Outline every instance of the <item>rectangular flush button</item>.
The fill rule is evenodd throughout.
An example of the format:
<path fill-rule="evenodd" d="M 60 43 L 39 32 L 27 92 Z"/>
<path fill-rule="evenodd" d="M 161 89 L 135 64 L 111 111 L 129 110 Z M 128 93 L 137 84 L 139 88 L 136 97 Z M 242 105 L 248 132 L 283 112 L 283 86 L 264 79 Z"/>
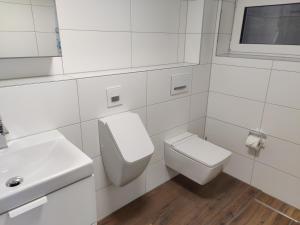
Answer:
<path fill-rule="evenodd" d="M 186 93 L 190 91 L 191 82 L 192 76 L 191 74 L 184 74 L 180 75 L 174 75 L 172 76 L 171 85 L 171 94 L 172 96 L 175 95 Z"/>
<path fill-rule="evenodd" d="M 107 103 L 108 107 L 113 107 L 122 105 L 121 92 L 121 86 L 113 86 L 115 87 L 110 87 L 106 89 L 107 95 Z"/>

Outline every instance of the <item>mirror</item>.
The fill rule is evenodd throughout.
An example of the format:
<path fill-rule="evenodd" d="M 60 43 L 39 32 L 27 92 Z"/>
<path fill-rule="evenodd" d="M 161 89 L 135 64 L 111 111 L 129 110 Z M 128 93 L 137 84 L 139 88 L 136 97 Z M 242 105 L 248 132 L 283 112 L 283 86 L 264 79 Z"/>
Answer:
<path fill-rule="evenodd" d="M 36 57 L 54 57 L 61 56 L 61 51 L 57 16 L 55 4 L 55 0 L 0 0 L 0 58 Z"/>

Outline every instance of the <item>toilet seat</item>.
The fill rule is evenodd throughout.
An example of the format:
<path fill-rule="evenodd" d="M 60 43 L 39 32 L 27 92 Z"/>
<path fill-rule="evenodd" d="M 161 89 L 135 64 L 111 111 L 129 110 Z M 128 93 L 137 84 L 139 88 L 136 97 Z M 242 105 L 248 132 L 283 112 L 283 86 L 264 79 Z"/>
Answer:
<path fill-rule="evenodd" d="M 224 160 L 228 158 L 231 154 L 232 153 L 222 148 L 202 139 L 195 135 L 192 135 L 172 145 L 174 150 L 192 159 L 209 167 L 216 167 L 223 163 Z"/>

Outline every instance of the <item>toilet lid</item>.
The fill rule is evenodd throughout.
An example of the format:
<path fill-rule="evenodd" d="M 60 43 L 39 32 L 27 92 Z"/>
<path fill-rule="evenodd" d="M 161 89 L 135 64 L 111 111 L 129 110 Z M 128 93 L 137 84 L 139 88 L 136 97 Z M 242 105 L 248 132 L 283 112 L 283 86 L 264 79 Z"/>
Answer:
<path fill-rule="evenodd" d="M 190 158 L 203 164 L 209 167 L 215 167 L 219 165 L 220 164 L 232 154 L 231 152 L 223 148 L 213 144 L 209 142 L 199 138 L 199 137 L 195 135 L 193 136 L 188 138 L 182 141 L 175 144 L 174 147 L 175 150 Z"/>

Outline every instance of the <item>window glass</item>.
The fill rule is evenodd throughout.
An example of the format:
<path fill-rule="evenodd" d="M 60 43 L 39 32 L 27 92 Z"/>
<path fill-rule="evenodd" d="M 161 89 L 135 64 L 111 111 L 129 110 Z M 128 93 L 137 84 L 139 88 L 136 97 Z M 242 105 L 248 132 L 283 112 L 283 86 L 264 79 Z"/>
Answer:
<path fill-rule="evenodd" d="M 273 5 L 267 6 L 263 6 L 247 7 L 245 8 L 242 31 L 240 40 L 240 44 L 259 44 L 282 45 L 300 45 L 300 3 L 294 3 L 292 4 Z"/>

